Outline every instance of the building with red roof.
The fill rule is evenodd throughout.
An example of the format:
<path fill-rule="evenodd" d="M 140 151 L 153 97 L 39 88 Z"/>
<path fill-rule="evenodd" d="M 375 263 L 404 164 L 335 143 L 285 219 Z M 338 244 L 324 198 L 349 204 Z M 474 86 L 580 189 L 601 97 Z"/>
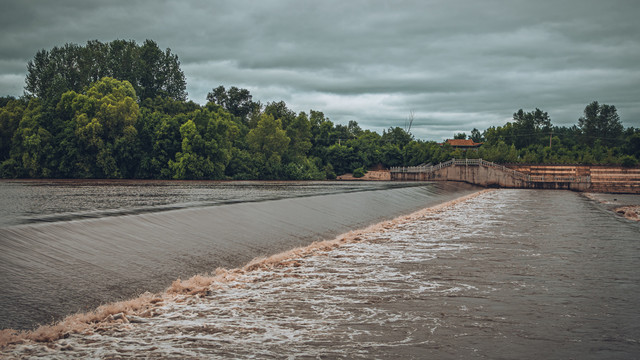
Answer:
<path fill-rule="evenodd" d="M 438 144 L 442 146 L 446 143 L 450 145 L 452 148 L 456 149 L 460 149 L 465 151 L 470 149 L 473 150 L 477 150 L 483 144 L 482 142 L 478 143 L 477 143 L 470 139 L 448 139 L 443 143 Z"/>

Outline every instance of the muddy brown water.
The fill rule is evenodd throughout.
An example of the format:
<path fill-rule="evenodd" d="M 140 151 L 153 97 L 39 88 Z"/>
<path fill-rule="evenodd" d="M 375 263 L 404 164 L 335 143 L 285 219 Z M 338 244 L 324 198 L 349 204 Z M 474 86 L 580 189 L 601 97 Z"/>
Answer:
<path fill-rule="evenodd" d="M 298 266 L 258 270 L 217 285 L 209 295 L 165 303 L 158 308 L 158 316 L 90 335 L 74 335 L 48 346 L 27 344 L 12 348 L 5 354 L 19 357 L 102 358 L 291 358 L 524 359 L 636 359 L 640 357 L 640 225 L 615 215 L 601 204 L 571 191 L 511 190 L 491 191 L 436 212 L 425 212 L 410 221 L 398 221 L 394 227 L 381 227 L 360 237 L 360 241 L 315 256 L 294 258 Z"/>
<path fill-rule="evenodd" d="M 52 322 L 72 313 L 91 310 L 103 303 L 130 298 L 146 291 L 163 291 L 174 280 L 212 271 L 219 267 L 231 268 L 240 266 L 258 256 L 270 255 L 315 241 L 334 237 L 339 234 L 477 191 L 477 187 L 454 183 L 418 183 L 272 182 L 193 182 L 125 181 L 31 181 L 0 181 L 0 211 L 2 222 L 0 233 L 0 328 L 28 329 L 40 324 Z"/>

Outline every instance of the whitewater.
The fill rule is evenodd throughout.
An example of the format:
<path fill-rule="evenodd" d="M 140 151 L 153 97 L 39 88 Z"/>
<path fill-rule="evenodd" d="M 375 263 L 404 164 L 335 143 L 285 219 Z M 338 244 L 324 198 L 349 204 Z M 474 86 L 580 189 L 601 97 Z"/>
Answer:
<path fill-rule="evenodd" d="M 37 330 L 30 335 L 41 340 L 61 338 L 46 342 L 23 341 L 5 348 L 2 355 L 11 358 L 386 358 L 579 358 L 583 359 L 636 358 L 640 355 L 640 278 L 636 265 L 640 252 L 638 224 L 615 216 L 585 197 L 566 191 L 495 190 L 484 191 L 337 237 L 263 259 L 257 259 L 238 269 L 219 269 L 212 274 L 175 282 L 165 293 L 147 294 L 136 300 L 106 306 L 91 315 L 74 315 L 59 325 Z M 4 340 L 17 335 L 4 332 Z"/>

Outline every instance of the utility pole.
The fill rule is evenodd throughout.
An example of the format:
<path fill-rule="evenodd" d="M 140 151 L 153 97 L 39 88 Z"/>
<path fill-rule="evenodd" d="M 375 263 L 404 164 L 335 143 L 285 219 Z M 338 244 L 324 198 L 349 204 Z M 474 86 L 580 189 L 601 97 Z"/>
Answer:
<path fill-rule="evenodd" d="M 549 146 L 551 150 L 552 144 L 552 134 L 553 134 L 551 131 L 550 135 L 550 139 Z"/>

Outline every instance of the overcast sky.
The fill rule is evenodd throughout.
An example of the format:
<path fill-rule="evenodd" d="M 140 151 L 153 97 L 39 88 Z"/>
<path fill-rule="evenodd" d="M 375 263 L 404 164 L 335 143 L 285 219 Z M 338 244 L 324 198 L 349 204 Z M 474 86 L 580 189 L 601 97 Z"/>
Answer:
<path fill-rule="evenodd" d="M 554 125 L 574 125 L 587 104 L 594 100 L 616 106 L 625 126 L 640 126 L 640 1 L 542 0 L 466 1 L 444 0 L 415 1 L 293 0 L 169 1 L 3 0 L 0 16 L 0 96 L 22 94 L 27 63 L 37 51 L 70 42 L 84 45 L 93 38 L 107 43 L 115 39 L 155 40 L 161 48 L 169 48 L 179 56 L 186 77 L 189 99 L 204 104 L 208 92 L 219 85 L 248 88 L 256 100 L 264 103 L 283 100 L 296 112 L 314 110 L 322 111 L 334 122 L 344 124 L 355 119 L 362 127 L 380 132 L 388 127 L 404 125 L 412 110 L 414 114 L 413 134 L 419 139 L 442 140 L 456 133 L 502 125 L 520 108 L 529 111 L 537 107 L 548 112 Z"/>

